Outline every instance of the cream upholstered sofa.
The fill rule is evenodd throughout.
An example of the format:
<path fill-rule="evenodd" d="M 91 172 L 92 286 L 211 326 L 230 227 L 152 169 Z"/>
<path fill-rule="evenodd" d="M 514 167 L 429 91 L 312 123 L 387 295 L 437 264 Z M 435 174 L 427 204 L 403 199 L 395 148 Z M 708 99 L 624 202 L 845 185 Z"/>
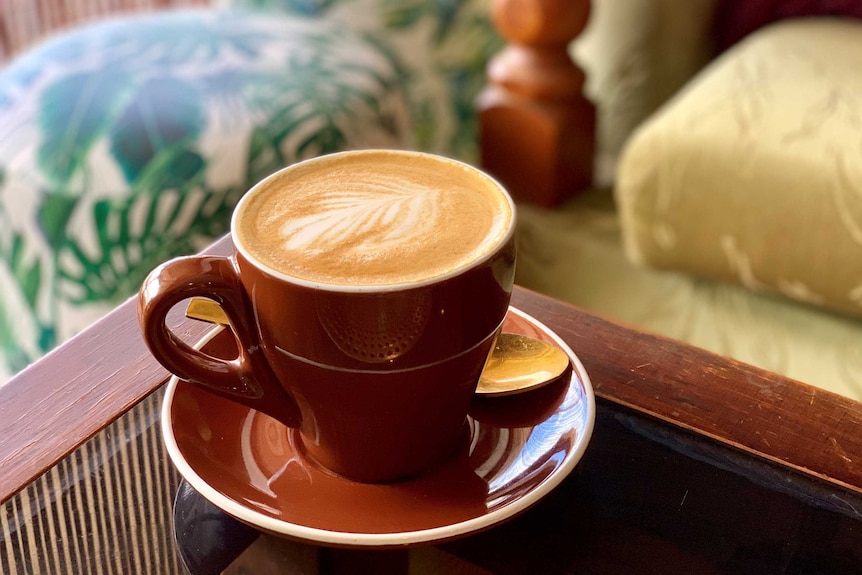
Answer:
<path fill-rule="evenodd" d="M 770 25 L 755 29 L 721 53 L 715 49 L 716 21 L 731 3 L 675 2 L 594 3 L 593 22 L 575 52 L 587 68 L 591 94 L 599 106 L 600 158 L 606 185 L 554 211 L 522 208 L 522 247 L 518 280 L 523 284 L 650 331 L 677 338 L 847 396 L 862 400 L 862 288 L 862 20 L 846 17 L 822 17 L 817 2 L 795 3 L 795 18 L 783 18 L 777 7 Z M 741 8 L 781 2 L 751 2 Z"/>

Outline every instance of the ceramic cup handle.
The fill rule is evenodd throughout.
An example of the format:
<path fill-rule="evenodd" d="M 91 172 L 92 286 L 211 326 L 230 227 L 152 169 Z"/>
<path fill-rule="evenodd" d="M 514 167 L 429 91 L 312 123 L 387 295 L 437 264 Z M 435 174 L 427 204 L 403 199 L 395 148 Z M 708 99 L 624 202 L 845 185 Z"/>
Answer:
<path fill-rule="evenodd" d="M 155 358 L 172 373 L 185 380 L 203 387 L 219 395 L 263 412 L 292 427 L 299 425 L 299 411 L 295 402 L 276 379 L 260 349 L 260 342 L 252 321 L 251 307 L 240 281 L 234 262 L 230 258 L 213 256 L 192 256 L 171 260 L 154 269 L 146 279 L 139 293 L 138 315 L 145 340 Z M 231 328 L 237 340 L 238 356 L 230 360 L 218 358 L 192 348 L 173 333 L 166 323 L 168 312 L 177 304 L 190 297 L 208 297 L 221 306 L 230 322 Z"/>

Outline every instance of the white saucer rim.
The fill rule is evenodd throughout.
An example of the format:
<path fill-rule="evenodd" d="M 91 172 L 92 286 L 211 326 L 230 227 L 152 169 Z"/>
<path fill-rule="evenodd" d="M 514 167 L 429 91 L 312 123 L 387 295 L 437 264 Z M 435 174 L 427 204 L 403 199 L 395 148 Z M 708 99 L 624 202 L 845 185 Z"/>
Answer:
<path fill-rule="evenodd" d="M 552 491 L 567 477 L 582 458 L 592 434 L 596 415 L 595 395 L 589 377 L 579 358 L 555 332 L 525 312 L 510 305 L 509 312 L 519 316 L 550 336 L 571 359 L 584 391 L 584 397 L 587 403 L 585 428 L 577 435 L 573 448 L 567 451 L 564 463 L 536 487 L 515 501 L 480 516 L 448 525 L 406 532 L 388 533 L 363 533 L 335 531 L 295 524 L 266 515 L 242 505 L 214 488 L 193 469 L 182 454 L 173 431 L 170 415 L 173 399 L 179 380 L 173 375 L 167 384 L 161 412 L 161 427 L 163 439 L 169 456 L 180 474 L 202 497 L 229 515 L 267 532 L 305 541 L 336 546 L 374 548 L 397 547 L 449 540 L 486 529 L 521 513 L 533 506 Z M 225 326 L 218 326 L 201 338 L 194 347 L 201 348 L 223 330 Z"/>

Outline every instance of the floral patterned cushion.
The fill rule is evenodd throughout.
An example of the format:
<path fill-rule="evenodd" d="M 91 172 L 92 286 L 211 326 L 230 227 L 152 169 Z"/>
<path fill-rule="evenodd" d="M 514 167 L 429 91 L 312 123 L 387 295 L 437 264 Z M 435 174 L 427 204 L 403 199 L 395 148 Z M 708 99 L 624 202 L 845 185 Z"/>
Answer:
<path fill-rule="evenodd" d="M 503 41 L 490 22 L 489 0 L 216 0 L 222 7 L 239 8 L 274 14 L 288 14 L 298 17 L 323 18 L 364 34 L 398 57 L 403 66 L 416 147 L 469 161 L 477 159 L 476 117 L 474 111 L 474 99 L 485 83 L 485 68 L 490 57 L 502 47 Z"/>
<path fill-rule="evenodd" d="M 411 147 L 415 144 L 404 93 L 405 70 L 392 51 L 373 39 L 350 33 L 337 23 L 294 17 L 211 11 L 190 11 L 114 20 L 66 33 L 18 58 L 0 73 L 0 381 L 98 318 L 135 291 L 151 268 L 168 258 L 198 250 L 226 232 L 232 208 L 243 192 L 265 175 L 299 159 L 349 147 Z"/>

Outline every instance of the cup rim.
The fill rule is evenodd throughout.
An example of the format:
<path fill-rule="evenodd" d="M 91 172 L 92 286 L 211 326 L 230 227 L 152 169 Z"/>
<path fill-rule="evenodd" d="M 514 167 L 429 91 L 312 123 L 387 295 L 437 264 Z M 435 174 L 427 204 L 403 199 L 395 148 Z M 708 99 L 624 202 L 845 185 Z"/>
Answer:
<path fill-rule="evenodd" d="M 501 248 L 511 241 L 516 227 L 517 213 L 515 202 L 504 186 L 495 178 L 482 170 L 465 162 L 440 155 L 426 152 L 391 149 L 365 149 L 330 153 L 291 164 L 280 169 L 261 180 L 249 189 L 240 199 L 233 211 L 230 228 L 233 248 L 242 255 L 244 259 L 259 269 L 280 280 L 312 289 L 348 293 L 379 293 L 425 287 L 443 282 L 458 276 L 471 269 L 481 266 L 497 254 Z M 496 187 L 508 204 L 511 216 L 504 234 L 491 246 L 485 256 L 458 266 L 443 274 L 415 281 L 383 284 L 357 285 L 332 283 L 309 280 L 277 270 L 254 257 L 239 241 L 237 231 L 238 215 L 252 195 L 282 173 L 301 163 L 328 161 L 340 157 L 380 153 L 429 158 L 458 165 L 479 173 Z"/>

